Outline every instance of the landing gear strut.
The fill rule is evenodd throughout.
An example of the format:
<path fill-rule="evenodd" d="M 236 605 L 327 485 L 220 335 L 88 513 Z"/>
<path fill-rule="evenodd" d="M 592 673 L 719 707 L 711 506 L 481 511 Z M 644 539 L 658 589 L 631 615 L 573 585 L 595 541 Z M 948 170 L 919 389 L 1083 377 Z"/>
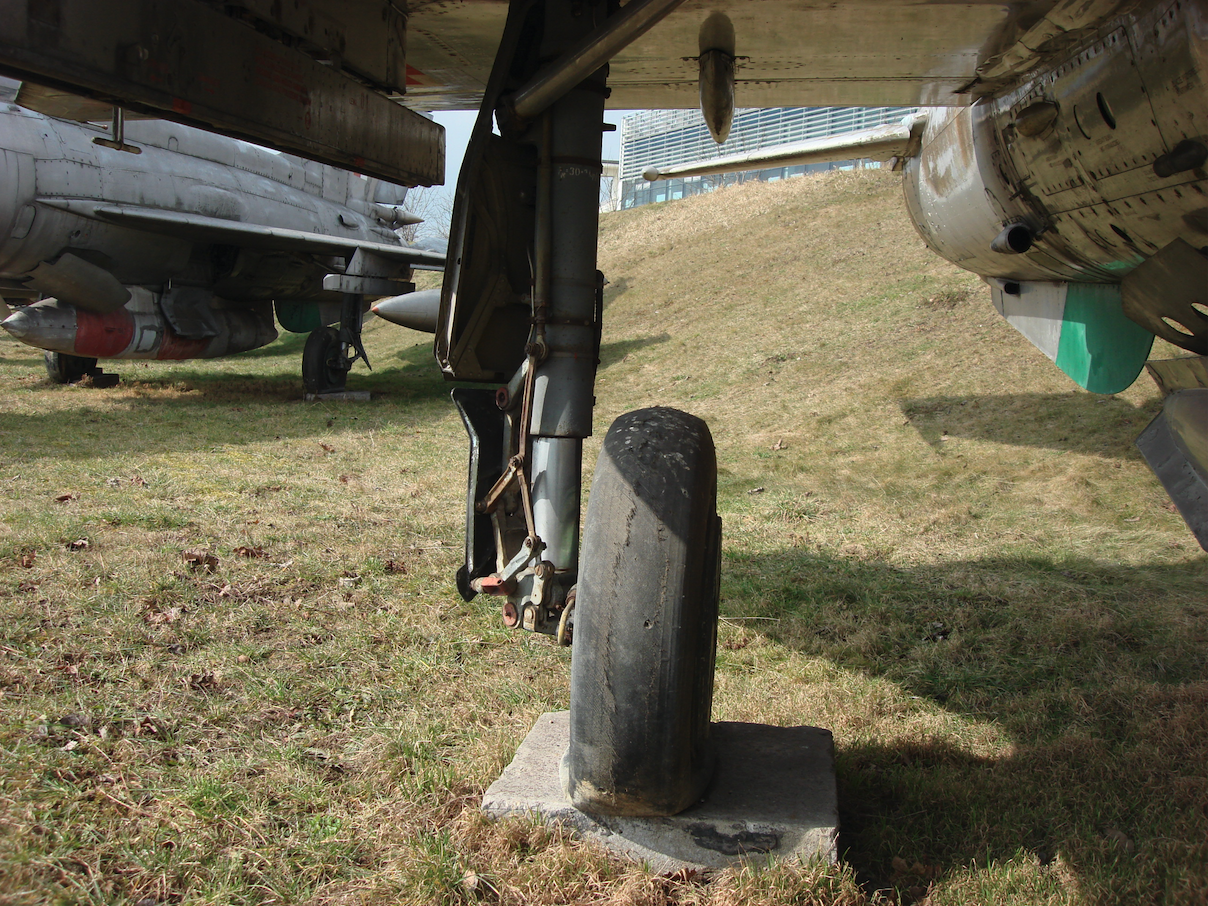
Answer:
<path fill-rule="evenodd" d="M 514 0 L 461 173 L 454 208 L 436 343 L 437 360 L 453 379 L 504 384 L 497 392 L 462 389 L 453 392 L 471 439 L 466 561 L 457 578 L 463 596 L 498 595 L 505 624 L 573 640 L 570 747 L 562 766 L 564 789 L 583 810 L 631 815 L 668 815 L 684 809 L 699 797 L 710 776 L 709 722 L 715 649 L 720 522 L 715 512 L 716 470 L 712 441 L 702 421 L 670 409 L 645 410 L 620 419 L 607 436 L 589 506 L 581 558 L 579 536 L 582 442 L 592 431 L 593 388 L 600 339 L 601 283 L 595 267 L 606 69 L 594 55 L 620 14 L 609 0 L 587 0 L 578 4 Z M 654 5 L 635 1 L 625 11 Z"/>

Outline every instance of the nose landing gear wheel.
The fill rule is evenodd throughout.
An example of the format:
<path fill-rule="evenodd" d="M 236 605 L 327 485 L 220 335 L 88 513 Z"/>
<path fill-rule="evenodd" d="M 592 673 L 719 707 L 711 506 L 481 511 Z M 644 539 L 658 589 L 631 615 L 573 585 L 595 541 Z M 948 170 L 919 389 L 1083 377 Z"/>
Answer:
<path fill-rule="evenodd" d="M 713 771 L 709 729 L 716 647 L 721 526 L 716 510 L 716 458 L 712 440 L 704 421 L 674 409 L 654 408 L 631 412 L 615 421 L 605 438 L 589 497 L 577 589 L 570 698 L 570 743 L 562 765 L 563 786 L 574 807 L 599 814 L 656 816 L 676 814 L 700 799 Z"/>
<path fill-rule="evenodd" d="M 73 384 L 79 381 L 86 375 L 93 373 L 97 368 L 97 358 L 81 357 L 59 352 L 45 352 L 44 357 L 45 365 L 50 382 L 57 384 Z"/>
<path fill-rule="evenodd" d="M 339 331 L 332 327 L 323 327 L 309 333 L 303 352 L 302 371 L 306 393 L 317 394 L 343 390 L 346 385 L 348 371 L 347 360 L 342 351 L 339 338 Z"/>

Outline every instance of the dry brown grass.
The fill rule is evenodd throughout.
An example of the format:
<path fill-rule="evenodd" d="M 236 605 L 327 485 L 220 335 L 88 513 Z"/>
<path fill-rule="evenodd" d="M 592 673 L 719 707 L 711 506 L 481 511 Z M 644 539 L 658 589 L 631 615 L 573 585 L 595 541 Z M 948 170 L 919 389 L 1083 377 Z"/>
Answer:
<path fill-rule="evenodd" d="M 1081 393 L 996 317 L 979 282 L 928 255 L 903 215 L 892 176 L 857 172 L 741 188 L 603 218 L 601 258 L 608 290 L 597 434 L 620 411 L 655 403 L 679 405 L 708 419 L 718 444 L 726 538 L 716 718 L 831 727 L 839 754 L 844 862 L 664 879 L 544 827 L 483 819 L 477 802 L 541 712 L 565 707 L 568 656 L 545 640 L 506 633 L 490 601 L 460 602 L 452 582 L 459 555 L 466 442 L 424 338 L 378 322 L 367 333 L 374 373 L 357 370 L 352 384 L 376 391 L 369 405 L 303 405 L 297 337 L 228 362 L 112 366 L 124 383 L 106 391 L 46 385 L 37 354 L 0 339 L 0 901 L 18 903 L 442 903 L 743 904 L 1203 902 L 1208 885 L 1207 564 L 1130 445 L 1158 399 L 1144 383 L 1105 401 Z"/>

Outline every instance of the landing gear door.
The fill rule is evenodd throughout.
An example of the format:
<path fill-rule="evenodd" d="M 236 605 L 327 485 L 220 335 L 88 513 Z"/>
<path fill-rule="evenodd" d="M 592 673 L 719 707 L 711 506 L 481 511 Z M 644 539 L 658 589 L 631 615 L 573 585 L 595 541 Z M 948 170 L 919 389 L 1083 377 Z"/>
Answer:
<path fill-rule="evenodd" d="M 535 33 L 541 33 L 541 5 L 524 0 L 512 0 L 505 29 L 461 169 L 455 197 L 435 345 L 436 358 L 448 378 L 468 381 L 507 382 L 521 365 L 531 323 L 531 292 L 538 151 L 532 144 L 502 137 L 492 132 L 495 106 L 500 96 L 524 80 L 537 67 Z"/>
<path fill-rule="evenodd" d="M 477 129 L 472 142 L 479 144 L 472 162 L 467 152 L 468 174 L 464 165 L 455 202 L 454 225 L 446 266 L 436 341 L 436 355 L 447 376 L 459 380 L 505 383 L 522 363 L 531 319 L 532 248 L 537 154 L 532 146 L 509 141 L 488 132 L 480 136 Z"/>

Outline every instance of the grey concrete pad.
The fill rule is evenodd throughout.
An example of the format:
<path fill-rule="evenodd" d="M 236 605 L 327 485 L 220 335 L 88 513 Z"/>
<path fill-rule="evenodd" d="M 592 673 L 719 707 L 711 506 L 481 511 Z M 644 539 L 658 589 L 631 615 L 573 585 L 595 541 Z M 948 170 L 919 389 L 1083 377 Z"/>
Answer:
<path fill-rule="evenodd" d="M 686 868 L 726 868 L 743 862 L 819 856 L 833 862 L 837 859 L 838 812 L 832 736 L 828 730 L 805 726 L 784 728 L 751 723 L 719 722 L 712 725 L 717 753 L 717 770 L 702 802 L 670 818 L 639 818 L 589 815 L 571 807 L 561 787 L 558 769 L 569 740 L 569 711 L 543 713 L 519 748 L 514 759 L 484 795 L 483 810 L 496 817 L 535 815 L 548 824 L 561 822 L 617 852 L 647 862 L 655 871 L 668 872 Z"/>
<path fill-rule="evenodd" d="M 344 390 L 342 391 L 334 391 L 316 394 L 307 392 L 304 397 L 305 402 L 366 402 L 371 400 L 371 392 L 366 390 Z"/>

